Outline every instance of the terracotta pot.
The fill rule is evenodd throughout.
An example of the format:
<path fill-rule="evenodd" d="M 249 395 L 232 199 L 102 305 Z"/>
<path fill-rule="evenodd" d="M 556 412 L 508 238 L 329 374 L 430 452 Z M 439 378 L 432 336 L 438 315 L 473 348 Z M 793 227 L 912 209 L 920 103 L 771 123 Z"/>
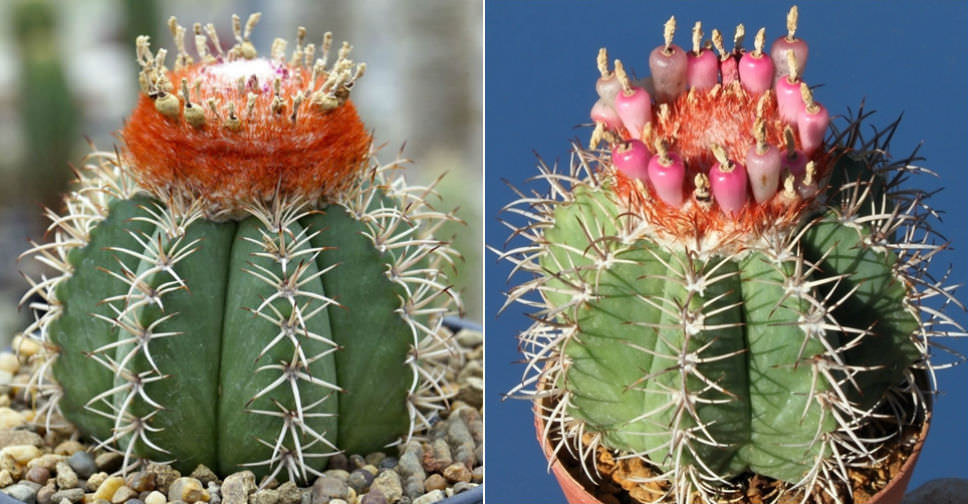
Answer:
<path fill-rule="evenodd" d="M 873 496 L 867 503 L 872 504 L 900 504 L 912 475 L 930 425 L 930 413 L 928 413 L 923 424 L 918 440 L 909 456 L 902 465 L 897 475 L 889 482 L 887 486 Z M 603 504 L 601 500 L 593 494 L 595 488 L 587 488 L 569 472 L 557 457 L 551 464 L 551 469 L 557 480 L 569 504 Z M 551 461 L 553 455 L 553 447 L 543 436 L 544 422 L 540 415 L 535 414 L 535 421 L 536 435 L 546 458 Z"/>

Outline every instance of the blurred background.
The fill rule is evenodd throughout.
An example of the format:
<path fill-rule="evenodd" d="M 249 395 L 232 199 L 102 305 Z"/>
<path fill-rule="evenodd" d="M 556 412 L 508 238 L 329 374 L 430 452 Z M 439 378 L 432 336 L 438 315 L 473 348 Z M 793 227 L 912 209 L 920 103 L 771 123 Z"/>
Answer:
<path fill-rule="evenodd" d="M 689 28 L 700 19 L 707 35 L 717 26 L 730 41 L 736 24 L 746 23 L 748 48 L 757 29 L 765 25 L 768 41 L 785 34 L 785 15 L 793 1 L 591 2 L 563 0 L 556 2 L 486 2 L 486 156 L 486 244 L 502 249 L 509 231 L 498 219 L 521 220 L 499 210 L 517 197 L 501 180 L 522 189 L 547 191 L 546 185 L 527 182 L 536 173 L 536 154 L 549 163 L 568 164 L 569 140 L 578 139 L 586 145 L 592 128 L 579 126 L 590 121 L 588 113 L 595 99 L 596 53 L 602 45 L 640 77 L 648 74 L 648 52 L 661 43 L 663 23 L 673 14 L 680 23 L 675 43 L 690 48 Z M 853 110 L 866 98 L 867 110 L 877 110 L 865 130 L 885 126 L 904 113 L 892 143 L 892 152 L 901 160 L 920 144 L 921 163 L 939 175 L 915 177 L 910 181 L 929 191 L 944 188 L 930 199 L 942 222 L 932 224 L 950 243 L 950 250 L 936 257 L 931 272 L 939 278 L 951 266 L 950 283 L 968 284 L 968 225 L 968 162 L 966 158 L 968 95 L 968 4 L 961 2 L 854 1 L 799 1 L 800 27 L 797 34 L 811 45 L 804 80 L 821 85 L 814 95 L 834 115 Z M 501 399 L 518 382 L 524 369 L 514 337 L 531 323 L 520 304 L 497 316 L 512 266 L 488 253 L 486 264 L 487 373 L 485 407 L 487 411 L 488 501 L 498 503 L 565 502 L 535 439 L 529 401 Z M 937 372 L 939 388 L 931 431 L 911 482 L 911 490 L 933 478 L 968 476 L 968 364 Z M 968 337 L 943 342 L 962 354 L 968 354 Z M 954 307 L 949 312 L 962 326 L 968 325 L 966 312 Z M 951 356 L 936 350 L 937 362 L 952 362 Z M 958 290 L 960 300 L 968 302 L 968 286 Z M 521 274 L 512 283 L 525 280 Z"/>
<path fill-rule="evenodd" d="M 463 292 L 467 318 L 481 321 L 482 37 L 482 2 L 425 0 L 398 2 L 390 0 L 322 1 L 270 0 L 199 1 L 181 0 L 0 0 L 0 348 L 25 324 L 28 310 L 17 311 L 17 302 L 27 286 L 19 272 L 17 256 L 28 247 L 27 239 L 41 240 L 47 222 L 42 217 L 42 207 L 61 208 L 60 196 L 72 176 L 69 165 L 79 165 L 90 148 L 86 138 L 103 150 L 117 143 L 112 133 L 120 128 L 137 99 L 137 67 L 133 42 L 138 34 L 150 35 L 153 48 L 167 47 L 171 63 L 175 49 L 166 22 L 174 14 L 183 26 L 211 22 L 216 25 L 223 45 L 234 43 L 230 17 L 235 12 L 245 20 L 250 12 L 264 13 L 252 37 L 256 49 L 266 55 L 274 37 L 294 40 L 298 25 L 307 27 L 309 41 L 318 44 L 325 32 L 332 30 L 336 44 L 347 39 L 354 47 L 351 58 L 368 63 L 367 74 L 353 90 L 353 99 L 364 121 L 375 134 L 375 143 L 386 145 L 378 157 L 385 162 L 392 161 L 405 143 L 404 157 L 415 161 L 406 174 L 410 183 L 427 184 L 446 171 L 447 175 L 438 188 L 443 200 L 433 203 L 437 209 L 455 209 L 466 225 L 452 225 L 443 230 L 442 238 L 453 237 L 464 258 L 455 277 L 457 288 Z"/>

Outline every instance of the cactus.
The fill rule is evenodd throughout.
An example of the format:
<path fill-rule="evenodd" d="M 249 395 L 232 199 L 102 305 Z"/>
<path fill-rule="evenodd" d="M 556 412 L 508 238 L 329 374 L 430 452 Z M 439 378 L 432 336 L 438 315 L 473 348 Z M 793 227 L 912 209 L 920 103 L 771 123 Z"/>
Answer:
<path fill-rule="evenodd" d="M 178 48 L 172 71 L 167 69 L 165 49 L 152 53 L 145 36 L 137 40 L 141 93 L 137 106 L 119 134 L 124 146 L 112 153 L 95 151 L 81 170 L 61 214 L 48 210 L 52 240 L 24 254 L 54 269 L 55 274 L 31 280 L 36 320 L 23 334 L 43 343 L 42 361 L 33 379 L 37 390 L 48 397 L 47 421 L 63 416 L 105 447 L 123 452 L 125 469 L 143 460 L 170 460 L 184 473 L 203 463 L 222 474 L 245 468 L 270 478 L 279 475 L 303 481 L 322 472 L 328 456 L 338 452 L 367 453 L 408 437 L 426 427 L 454 390 L 444 381 L 448 366 L 459 360 L 454 342 L 439 330 L 442 317 L 460 306 L 441 268 L 454 261 L 457 252 L 431 234 L 452 216 L 433 209 L 426 200 L 434 188 L 408 186 L 395 172 L 403 162 L 380 165 L 348 94 L 366 67 L 349 60 L 350 47 L 345 41 L 332 58 L 329 32 L 320 47 L 305 43 L 302 27 L 294 53 L 287 59 L 284 40 L 276 39 L 270 58 L 258 58 L 249 38 L 257 13 L 244 25 L 234 16 L 235 46 L 223 52 L 213 26 L 194 25 L 197 60 L 185 51 L 185 29 L 173 18 L 168 22 Z"/>
<path fill-rule="evenodd" d="M 830 125 L 829 115 L 802 80 L 808 46 L 796 36 L 796 6 L 788 17 L 788 32 L 768 54 L 761 29 L 750 52 L 724 50 L 718 30 L 712 36 L 720 57 L 704 46 L 701 24 L 694 27 L 692 52 L 674 45 L 675 18 L 666 23 L 665 40 L 650 56 L 651 77 L 639 83 L 630 80 L 620 59 L 611 66 L 604 48 L 599 53 L 598 99 L 590 113 L 595 125 L 588 148 L 575 144 L 570 168 L 563 173 L 542 164 L 540 175 L 549 191 L 525 194 L 506 208 L 525 222 L 508 222 L 516 239 L 526 242 L 500 254 L 529 278 L 511 287 L 507 303 L 519 302 L 532 309 L 533 324 L 518 337 L 528 365 L 521 382 L 510 394 L 532 399 L 554 453 L 572 453 L 593 481 L 624 459 L 643 463 L 649 470 L 616 481 L 640 502 L 729 502 L 743 500 L 752 473 L 774 482 L 775 501 L 849 502 L 853 468 L 875 466 L 927 417 L 923 378 L 936 338 L 964 334 L 945 309 L 959 304 L 947 278 L 931 278 L 926 266 L 945 246 L 929 225 L 934 217 L 925 192 L 903 186 L 919 169 L 914 157 L 891 159 L 888 144 L 898 122 L 866 139 L 862 133 L 863 109 L 840 128 Z"/>

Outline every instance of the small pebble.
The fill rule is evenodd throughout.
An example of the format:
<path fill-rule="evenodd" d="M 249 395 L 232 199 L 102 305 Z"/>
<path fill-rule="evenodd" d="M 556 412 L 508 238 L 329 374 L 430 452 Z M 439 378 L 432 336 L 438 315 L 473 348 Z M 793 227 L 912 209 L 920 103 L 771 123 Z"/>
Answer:
<path fill-rule="evenodd" d="M 33 445 L 38 447 L 43 445 L 43 438 L 34 432 L 25 430 L 13 429 L 2 429 L 0 432 L 0 449 L 15 445 Z"/>
<path fill-rule="evenodd" d="M 367 455 L 365 458 L 367 464 L 376 465 L 386 457 L 386 453 L 381 451 L 377 451 Z"/>
<path fill-rule="evenodd" d="M 445 478 L 452 482 L 470 482 L 472 477 L 471 472 L 463 463 L 456 462 L 456 463 L 450 465 L 443 469 L 442 473 Z"/>
<path fill-rule="evenodd" d="M 397 466 L 398 462 L 397 457 L 388 456 L 379 463 L 377 467 L 380 469 L 392 469 Z"/>
<path fill-rule="evenodd" d="M 346 470 L 338 469 L 330 469 L 326 471 L 325 470 L 324 475 L 332 477 L 344 482 L 348 480 L 349 474 Z"/>
<path fill-rule="evenodd" d="M 446 496 L 442 490 L 437 489 L 423 495 L 412 500 L 412 504 L 432 504 L 443 500 Z"/>
<path fill-rule="evenodd" d="M 382 472 L 376 477 L 371 485 L 371 491 L 378 490 L 385 497 L 387 502 L 392 503 L 398 502 L 403 495 L 403 490 L 400 477 L 396 472 L 387 470 Z"/>
<path fill-rule="evenodd" d="M 276 490 L 278 494 L 278 504 L 299 504 L 301 500 L 302 492 L 298 485 L 291 481 L 288 481 L 284 483 Z"/>
<path fill-rule="evenodd" d="M 6 487 L 14 483 L 14 479 L 9 469 L 2 469 L 0 472 L 0 488 Z"/>
<path fill-rule="evenodd" d="M 123 504 L 143 504 L 145 503 L 141 500 L 137 498 L 133 498 L 128 500 Z"/>
<path fill-rule="evenodd" d="M 151 491 L 144 499 L 144 504 L 166 504 L 167 500 L 164 494 L 158 491 Z"/>
<path fill-rule="evenodd" d="M 174 481 L 169 485 L 168 496 L 169 501 L 174 501 L 179 500 L 189 504 L 201 501 L 207 502 L 210 500 L 210 496 L 198 479 L 191 477 L 180 477 Z"/>
<path fill-rule="evenodd" d="M 139 492 L 125 485 L 124 486 L 119 487 L 112 496 L 110 500 L 112 504 L 123 504 L 128 501 L 137 497 Z"/>
<path fill-rule="evenodd" d="M 161 464 L 151 463 L 145 468 L 145 472 L 147 472 L 155 474 L 155 488 L 163 493 L 167 493 L 170 485 L 181 476 L 180 472 L 170 466 Z"/>
<path fill-rule="evenodd" d="M 123 477 L 116 476 L 112 476 L 105 479 L 97 488 L 93 495 L 87 500 L 103 499 L 109 501 L 114 494 L 124 483 Z"/>
<path fill-rule="evenodd" d="M 337 469 L 350 470 L 349 461 L 346 455 L 342 453 L 331 456 L 328 460 L 327 468 L 331 469 Z"/>
<path fill-rule="evenodd" d="M 352 454 L 349 458 L 350 465 L 353 469 L 360 468 L 367 464 L 366 460 L 363 456 L 356 454 Z"/>
<path fill-rule="evenodd" d="M 74 503 L 81 501 L 84 497 L 84 493 L 83 489 L 77 488 L 70 488 L 57 491 L 51 497 L 51 502 L 55 503 L 59 503 L 65 500 Z"/>
<path fill-rule="evenodd" d="M 49 471 L 53 471 L 57 464 L 66 460 L 66 456 L 48 453 L 40 456 L 29 461 L 27 465 L 28 468 L 37 467 L 43 467 Z"/>
<path fill-rule="evenodd" d="M 70 488 L 74 488 L 78 486 L 79 480 L 78 476 L 67 461 L 62 461 L 57 463 L 55 467 L 56 475 L 56 482 L 59 488 L 63 489 Z"/>
<path fill-rule="evenodd" d="M 458 494 L 472 489 L 478 486 L 478 485 L 472 483 L 464 482 L 458 482 L 453 486 L 453 490 L 454 494 Z"/>
<path fill-rule="evenodd" d="M 257 490 L 256 492 L 249 496 L 249 504 L 277 504 L 279 499 L 279 495 L 277 491 L 273 489 L 265 489 L 261 490 Z"/>
<path fill-rule="evenodd" d="M 85 490 L 89 492 L 94 492 L 108 477 L 107 473 L 102 472 L 98 472 L 93 474 L 88 478 L 86 483 Z"/>
<path fill-rule="evenodd" d="M 156 473 L 152 473 L 141 471 L 140 471 L 129 474 L 126 478 L 126 485 L 139 492 L 143 492 L 150 491 L 155 489 L 155 483 Z"/>
<path fill-rule="evenodd" d="M 67 440 L 58 444 L 54 449 L 54 453 L 60 455 L 70 456 L 79 451 L 84 450 L 84 445 L 79 442 L 75 440 Z"/>
<path fill-rule="evenodd" d="M 123 456 L 121 453 L 113 452 L 105 452 L 95 456 L 95 463 L 98 469 L 98 470 L 111 473 L 119 469 L 123 461 Z"/>
<path fill-rule="evenodd" d="M 50 477 L 50 470 L 44 467 L 36 466 L 29 469 L 26 473 L 24 477 L 26 480 L 43 485 L 47 483 L 47 482 Z"/>
<path fill-rule="evenodd" d="M 250 471 L 241 471 L 228 476 L 222 483 L 221 494 L 223 504 L 247 504 L 249 494 L 255 491 L 256 487 L 254 474 Z"/>
<path fill-rule="evenodd" d="M 484 476 L 484 466 L 477 466 L 472 471 L 472 482 L 477 483 L 482 483 Z"/>
<path fill-rule="evenodd" d="M 55 485 L 48 484 L 38 490 L 36 497 L 37 504 L 50 504 L 52 501 L 52 497 L 57 491 Z"/>
<path fill-rule="evenodd" d="M 348 493 L 347 483 L 331 476 L 324 475 L 316 479 L 312 487 L 311 493 L 312 497 L 311 504 L 327 504 L 332 498 L 345 498 Z"/>
<path fill-rule="evenodd" d="M 80 479 L 85 479 L 89 478 L 98 470 L 93 457 L 85 451 L 77 451 L 67 458 L 67 462 Z"/>
<path fill-rule="evenodd" d="M 199 464 L 192 472 L 189 476 L 196 479 L 206 486 L 211 482 L 218 481 L 218 477 L 210 468 L 203 464 Z"/>
<path fill-rule="evenodd" d="M 442 490 L 447 488 L 447 482 L 445 478 L 439 474 L 435 473 L 427 477 L 424 485 L 426 490 L 430 491 L 437 490 Z"/>
<path fill-rule="evenodd" d="M 0 450 L 0 453 L 10 456 L 13 460 L 22 465 L 27 463 L 31 460 L 40 456 L 42 453 L 39 448 L 33 445 L 11 445 Z"/>
<path fill-rule="evenodd" d="M 351 473 L 347 481 L 348 485 L 358 493 L 363 493 L 368 489 L 375 477 L 372 473 L 364 469 L 358 469 Z"/>
<path fill-rule="evenodd" d="M 378 468 L 372 465 L 366 465 L 361 469 L 371 473 L 371 474 L 375 476 L 380 472 Z"/>
<path fill-rule="evenodd" d="M 359 504 L 388 504 L 388 501 L 386 497 L 379 489 L 371 489 L 362 499 Z"/>
<path fill-rule="evenodd" d="M 26 504 L 36 504 L 36 496 L 41 486 L 41 485 L 27 481 L 21 481 L 21 482 L 8 486 L 4 489 L 4 493 L 13 498 L 23 502 Z"/>
<path fill-rule="evenodd" d="M 16 355 L 8 351 L 0 352 L 0 370 L 5 371 L 14 376 L 20 368 L 19 361 Z"/>

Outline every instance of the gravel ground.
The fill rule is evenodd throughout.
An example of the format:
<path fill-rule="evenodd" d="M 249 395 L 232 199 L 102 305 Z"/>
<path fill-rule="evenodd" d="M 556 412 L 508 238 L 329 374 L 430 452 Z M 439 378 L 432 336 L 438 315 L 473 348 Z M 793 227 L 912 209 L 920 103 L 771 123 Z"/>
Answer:
<path fill-rule="evenodd" d="M 337 455 L 330 459 L 327 471 L 308 486 L 299 486 L 291 482 L 257 481 L 250 471 L 237 472 L 222 479 L 201 464 L 190 474 L 182 474 L 167 465 L 151 464 L 136 472 L 120 474 L 121 455 L 94 448 L 91 444 L 79 439 L 73 427 L 47 430 L 32 423 L 33 413 L 26 400 L 24 387 L 30 372 L 11 352 L 0 352 L 0 491 L 27 504 L 155 504 L 175 503 L 246 504 L 430 504 L 472 489 L 483 483 L 483 427 L 482 410 L 483 336 L 479 331 L 461 330 L 456 338 L 466 353 L 464 366 L 452 378 L 460 387 L 448 413 L 437 421 L 429 432 L 398 447 L 370 454 Z"/>

